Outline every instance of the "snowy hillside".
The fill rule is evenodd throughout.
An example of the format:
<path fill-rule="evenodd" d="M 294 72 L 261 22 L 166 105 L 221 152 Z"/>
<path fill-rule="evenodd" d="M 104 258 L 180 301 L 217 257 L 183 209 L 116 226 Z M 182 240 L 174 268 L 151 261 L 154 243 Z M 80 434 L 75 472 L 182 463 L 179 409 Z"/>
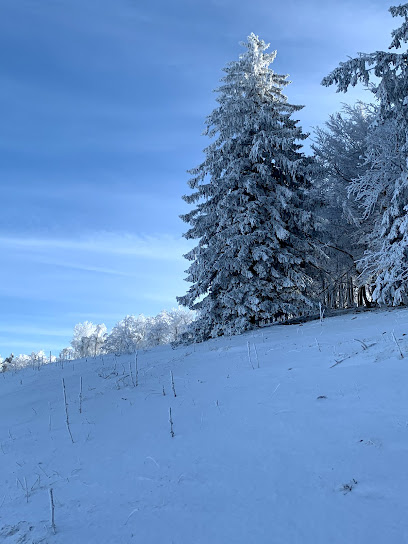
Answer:
<path fill-rule="evenodd" d="M 137 377 L 134 356 L 109 356 L 0 375 L 0 543 L 159 543 L 190 544 L 397 543 L 408 542 L 407 502 L 408 476 L 408 309 L 347 315 L 299 325 L 269 327 L 256 332 L 175 349 L 163 347 L 139 353 Z M 55 508 L 55 536 L 51 524 L 49 488 L 53 489 Z M 72 442 L 66 425 L 62 378 L 65 383 Z M 171 437 L 169 417 L 170 406 L 175 436 Z M 82 414 L 79 399 L 81 377 L 83 385 Z M 171 371 L 177 396 L 172 392 Z"/>

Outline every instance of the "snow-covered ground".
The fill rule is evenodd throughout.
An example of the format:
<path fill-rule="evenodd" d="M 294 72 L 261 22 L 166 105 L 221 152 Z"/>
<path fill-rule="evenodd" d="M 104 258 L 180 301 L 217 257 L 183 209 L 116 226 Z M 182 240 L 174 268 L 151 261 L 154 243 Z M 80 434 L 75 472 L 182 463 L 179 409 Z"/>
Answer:
<path fill-rule="evenodd" d="M 162 347 L 139 353 L 137 387 L 134 356 L 107 356 L 0 375 L 0 542 L 16 543 L 158 543 L 181 544 L 408 543 L 408 309 L 339 316 L 302 325 L 274 326 L 252 333 L 179 348 Z M 54 489 L 56 534 L 51 527 L 49 488 Z M 66 424 L 62 378 L 65 382 L 72 442 Z M 83 384 L 82 414 L 79 410 L 80 378 Z M 171 406 L 175 437 L 171 437 L 169 416 Z M 172 392 L 171 371 L 177 396 Z"/>

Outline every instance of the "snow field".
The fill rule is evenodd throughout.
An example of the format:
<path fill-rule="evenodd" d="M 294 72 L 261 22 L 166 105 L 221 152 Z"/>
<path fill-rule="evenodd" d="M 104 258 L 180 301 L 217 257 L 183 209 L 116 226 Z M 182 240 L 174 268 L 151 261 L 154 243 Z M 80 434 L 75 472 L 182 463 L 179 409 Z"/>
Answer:
<path fill-rule="evenodd" d="M 138 353 L 138 384 L 135 388 L 135 355 L 106 356 L 0 375 L 0 542 L 16 543 L 172 543 L 177 544 L 240 543 L 408 543 L 407 510 L 408 461 L 408 404 L 406 390 L 408 375 L 408 309 L 339 316 L 301 325 L 274 326 L 237 336 L 174 349 L 161 347 Z M 54 492 L 56 535 L 51 528 L 49 489 Z M 65 383 L 72 444 L 66 424 L 62 378 Z M 82 414 L 79 410 L 80 378 L 83 383 Z M 172 412 L 175 437 L 170 435 L 169 408 Z M 171 371 L 174 377 L 175 397 L 172 390 Z"/>

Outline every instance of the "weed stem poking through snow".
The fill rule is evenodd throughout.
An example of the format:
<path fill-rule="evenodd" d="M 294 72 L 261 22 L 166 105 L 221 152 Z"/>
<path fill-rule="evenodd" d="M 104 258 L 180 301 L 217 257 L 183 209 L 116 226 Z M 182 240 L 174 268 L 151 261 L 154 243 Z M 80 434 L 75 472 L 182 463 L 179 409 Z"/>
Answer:
<path fill-rule="evenodd" d="M 135 355 L 135 387 L 139 386 L 138 385 L 138 352 L 136 352 Z"/>
<path fill-rule="evenodd" d="M 175 388 L 174 378 L 173 373 L 174 372 L 170 371 L 171 378 L 171 382 L 173 393 L 174 393 L 174 397 L 178 397 L 177 396 Z"/>
<path fill-rule="evenodd" d="M 171 437 L 174 437 L 175 435 L 173 428 L 172 411 L 170 406 L 169 410 L 169 414 L 170 430 Z"/>
<path fill-rule="evenodd" d="M 80 378 L 80 384 L 79 401 L 79 412 L 81 415 L 82 411 L 82 388 L 83 390 L 82 383 L 82 375 Z"/>
<path fill-rule="evenodd" d="M 64 378 L 62 378 L 63 393 L 65 410 L 66 418 L 66 424 L 69 435 L 72 442 L 73 444 L 74 442 L 73 437 L 71 432 L 69 418 L 68 411 L 68 407 L 66 395 L 66 391 Z"/>
<path fill-rule="evenodd" d="M 251 358 L 250 349 L 250 342 L 248 341 L 247 343 L 248 357 L 249 362 L 252 368 L 253 370 L 254 368 Z"/>
<path fill-rule="evenodd" d="M 258 355 L 257 350 L 255 343 L 253 343 L 253 345 L 255 353 L 257 364 L 257 368 L 259 369 L 260 367 Z"/>
<path fill-rule="evenodd" d="M 53 490 L 51 487 L 49 490 L 50 501 L 51 519 L 51 526 L 54 534 L 56 534 L 55 517 L 55 507 L 53 495 Z"/>
<path fill-rule="evenodd" d="M 400 354 L 400 358 L 403 359 L 404 357 L 404 356 L 401 349 L 399 344 L 395 336 L 394 332 L 392 332 L 392 334 L 394 341 L 398 348 Z"/>

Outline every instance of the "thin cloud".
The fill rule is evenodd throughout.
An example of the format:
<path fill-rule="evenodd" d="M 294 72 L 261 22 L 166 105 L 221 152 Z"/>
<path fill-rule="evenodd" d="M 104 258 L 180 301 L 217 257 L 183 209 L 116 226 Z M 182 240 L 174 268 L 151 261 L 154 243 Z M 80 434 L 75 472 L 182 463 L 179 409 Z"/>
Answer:
<path fill-rule="evenodd" d="M 33 335 L 37 336 L 56 337 L 64 337 L 72 335 L 72 329 L 62 329 L 46 328 L 38 327 L 27 325 L 16 326 L 10 325 L 0 325 L 0 334 L 17 334 L 23 336 Z"/>
<path fill-rule="evenodd" d="M 125 317 L 124 313 L 118 314 L 120 313 L 108 313 L 86 312 L 67 312 L 66 316 L 75 320 L 81 320 L 83 321 L 88 320 L 92 320 L 104 322 L 106 321 L 113 322 L 119 321 Z"/>
<path fill-rule="evenodd" d="M 155 292 L 146 292 L 148 293 L 143 293 L 140 297 L 141 299 L 146 300 L 163 303 L 164 304 L 171 304 L 173 308 L 178 306 L 178 304 L 175 297 L 168 296 L 161 293 Z"/>
<path fill-rule="evenodd" d="M 0 248 L 7 249 L 23 250 L 35 252 L 42 251 L 55 251 L 62 250 L 76 252 L 90 252 L 108 255 L 115 255 L 130 256 L 163 261 L 179 261 L 190 248 L 189 244 L 182 239 L 166 235 L 162 236 L 148 236 L 142 237 L 129 234 L 105 233 L 99 233 L 81 238 L 51 238 L 4 236 L 0 236 Z"/>
<path fill-rule="evenodd" d="M 56 259 L 49 259 L 40 257 L 35 261 L 44 265 L 49 265 L 67 269 L 88 272 L 99 274 L 103 274 L 113 276 L 133 278 L 137 277 L 137 275 L 120 270 L 97 266 L 94 266 L 76 262 L 68 262 L 60 261 Z"/>
<path fill-rule="evenodd" d="M 45 342 L 41 343 L 34 340 L 32 341 L 18 340 L 18 350 L 10 350 L 10 341 L 0 339 L 0 349 L 3 353 L 3 355 L 8 355 L 11 351 L 15 354 L 19 353 L 22 349 L 26 353 L 37 352 L 43 350 L 47 353 L 51 350 L 55 356 L 61 349 L 61 342 L 56 343 L 52 342 Z"/>

